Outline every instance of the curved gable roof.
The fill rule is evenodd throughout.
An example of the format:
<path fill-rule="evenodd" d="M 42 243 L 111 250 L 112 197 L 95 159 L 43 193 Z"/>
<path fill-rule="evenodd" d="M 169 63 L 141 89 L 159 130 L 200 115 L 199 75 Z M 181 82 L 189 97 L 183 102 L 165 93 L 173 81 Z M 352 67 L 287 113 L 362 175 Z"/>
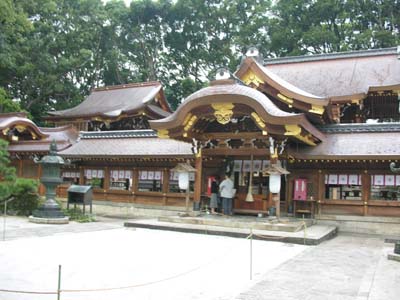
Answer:
<path fill-rule="evenodd" d="M 263 122 L 268 124 L 286 126 L 291 125 L 295 125 L 304 129 L 320 140 L 324 140 L 324 135 L 317 130 L 307 119 L 304 114 L 289 113 L 281 110 L 266 96 L 257 90 L 240 84 L 235 83 L 231 80 L 225 81 L 216 81 L 213 85 L 200 90 L 187 97 L 174 113 L 168 117 L 163 119 L 150 121 L 150 125 L 153 129 L 162 130 L 170 130 L 183 125 L 190 112 L 196 108 L 203 106 L 211 106 L 222 103 L 243 104 L 251 107 L 256 112 Z"/>
<path fill-rule="evenodd" d="M 49 128 L 39 127 L 33 122 L 26 118 L 26 113 L 9 113 L 5 114 L 0 114 L 0 135 L 6 136 L 9 131 L 15 128 L 17 131 L 22 132 L 28 130 L 32 136 L 32 140 L 26 140 L 10 141 L 8 148 L 9 153 L 48 153 L 50 145 L 53 140 L 56 142 L 58 150 L 62 150 L 67 148 L 73 144 L 78 138 L 78 133 L 72 125 L 62 126 L 64 127 Z"/>
<path fill-rule="evenodd" d="M 48 135 L 40 129 L 36 124 L 29 119 L 28 119 L 26 114 L 24 113 L 7 113 L 5 114 L 0 114 L 0 131 L 1 129 L 5 135 L 5 133 L 4 132 L 16 127 L 17 129 L 20 128 L 26 128 L 30 131 L 37 137 L 40 139 L 43 139 L 49 136 Z"/>
<path fill-rule="evenodd" d="M 264 69 L 265 69 L 285 80 L 289 81 L 298 88 L 303 89 L 326 98 L 336 98 L 360 94 L 365 96 L 369 91 L 378 90 L 391 89 L 395 88 L 400 89 L 400 62 L 398 48 L 392 48 L 347 52 L 327 54 L 304 56 L 270 59 L 264 61 Z"/>
<path fill-rule="evenodd" d="M 328 105 L 328 99 L 325 98 L 306 91 L 307 88 L 303 89 L 297 86 L 288 78 L 287 80 L 283 78 L 277 74 L 273 72 L 268 68 L 261 65 L 253 58 L 250 57 L 245 59 L 240 67 L 236 72 L 235 75 L 241 79 L 247 82 L 246 78 L 250 72 L 255 75 L 260 82 L 265 83 L 279 91 L 284 94 L 285 97 L 295 98 L 296 100 L 300 100 L 306 103 L 313 105 L 325 106 Z"/>
<path fill-rule="evenodd" d="M 155 106 L 153 102 L 158 101 L 160 106 L 159 109 L 150 108 L 150 111 L 160 115 L 162 118 L 171 111 L 164 97 L 162 86 L 159 82 L 147 82 L 143 83 L 130 84 L 118 86 L 114 86 L 94 89 L 90 95 L 82 102 L 78 105 L 72 108 L 64 110 L 47 113 L 51 116 L 47 119 L 62 118 L 80 118 L 91 117 L 116 118 L 123 114 L 140 113 L 144 111 L 150 106 Z"/>

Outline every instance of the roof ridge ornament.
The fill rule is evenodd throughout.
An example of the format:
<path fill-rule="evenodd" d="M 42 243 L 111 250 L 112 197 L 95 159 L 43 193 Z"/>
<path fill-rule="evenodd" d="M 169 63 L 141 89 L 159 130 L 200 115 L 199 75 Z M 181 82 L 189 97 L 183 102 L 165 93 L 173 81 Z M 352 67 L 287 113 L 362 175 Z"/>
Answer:
<path fill-rule="evenodd" d="M 215 77 L 216 80 L 226 80 L 231 78 L 231 75 L 229 69 L 225 67 L 220 67 L 222 68 L 217 69 Z"/>
<path fill-rule="evenodd" d="M 245 57 L 250 57 L 257 61 L 258 62 L 262 64 L 263 64 L 263 56 L 260 52 L 258 48 L 254 46 L 252 46 L 248 48 L 246 52 Z"/>

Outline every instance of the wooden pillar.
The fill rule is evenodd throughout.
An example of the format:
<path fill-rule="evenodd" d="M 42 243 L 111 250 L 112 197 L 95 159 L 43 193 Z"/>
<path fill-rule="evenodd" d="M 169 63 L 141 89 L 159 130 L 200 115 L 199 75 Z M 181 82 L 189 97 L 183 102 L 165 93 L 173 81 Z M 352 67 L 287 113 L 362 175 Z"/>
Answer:
<path fill-rule="evenodd" d="M 276 211 L 276 216 L 279 220 L 280 216 L 280 194 L 278 193 L 273 193 L 272 196 L 273 202 L 275 203 Z"/>
<path fill-rule="evenodd" d="M 103 187 L 104 191 L 109 190 L 110 188 L 110 171 L 109 167 L 106 166 L 104 169 L 104 180 L 103 185 L 104 185 Z"/>
<path fill-rule="evenodd" d="M 84 184 L 84 170 L 83 166 L 80 166 L 79 169 L 80 169 L 80 173 L 79 184 L 82 185 Z"/>
<path fill-rule="evenodd" d="M 18 177 L 23 177 L 23 162 L 21 158 L 19 161 L 18 173 Z"/>
<path fill-rule="evenodd" d="M 321 202 L 324 198 L 325 186 L 325 173 L 321 171 L 323 170 L 318 170 L 317 183 L 317 199 L 314 200 L 316 200 L 317 210 L 317 215 L 320 216 L 322 212 Z"/>
<path fill-rule="evenodd" d="M 167 195 L 169 188 L 169 183 L 170 173 L 168 169 L 166 168 L 164 168 L 163 171 L 163 183 L 162 187 L 163 199 L 163 204 L 165 205 L 169 204 L 167 202 Z"/>
<path fill-rule="evenodd" d="M 371 179 L 369 174 L 367 170 L 364 170 L 363 174 L 361 175 L 362 177 L 362 200 L 364 205 L 363 206 L 363 214 L 364 216 L 368 215 L 368 206 L 370 191 L 371 183 Z"/>
<path fill-rule="evenodd" d="M 132 178 L 132 198 L 133 202 L 136 202 L 136 194 L 138 190 L 138 187 L 139 173 L 137 168 L 135 168 L 133 169 Z"/>
<path fill-rule="evenodd" d="M 196 156 L 195 161 L 196 176 L 195 177 L 194 196 L 194 202 L 200 202 L 201 198 L 202 180 L 202 155 L 201 148 L 199 152 Z"/>

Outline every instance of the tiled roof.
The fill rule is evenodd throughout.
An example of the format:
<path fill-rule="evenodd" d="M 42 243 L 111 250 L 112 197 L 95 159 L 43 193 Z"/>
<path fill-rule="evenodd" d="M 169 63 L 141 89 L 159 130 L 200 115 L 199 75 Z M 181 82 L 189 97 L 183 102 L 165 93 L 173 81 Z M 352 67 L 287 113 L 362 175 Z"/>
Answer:
<path fill-rule="evenodd" d="M 366 94 L 371 87 L 400 86 L 400 62 L 398 48 L 387 48 L 389 49 L 370 50 L 328 54 L 266 60 L 264 63 L 264 67 L 284 80 L 290 83 L 300 89 L 319 96 L 330 98 L 361 94 Z"/>
<path fill-rule="evenodd" d="M 11 141 L 8 147 L 8 151 L 11 153 L 46 153 L 49 151 L 50 143 L 55 140 L 59 151 L 67 148 L 76 141 L 78 137 L 78 133 L 72 125 L 60 127 L 52 128 L 38 127 L 35 123 L 28 119 L 25 113 L 9 113 L 5 114 L 0 114 L 0 130 L 9 129 L 20 126 L 36 134 L 36 139 L 28 140 Z"/>
<path fill-rule="evenodd" d="M 376 49 L 354 51 L 340 52 L 320 54 L 307 55 L 297 56 L 290 56 L 278 58 L 268 58 L 264 59 L 264 65 L 279 64 L 299 62 L 316 61 L 324 60 L 324 61 L 328 60 L 350 58 L 355 58 L 376 56 L 397 54 L 400 55 L 400 47 L 394 47 L 390 48 Z"/>
<path fill-rule="evenodd" d="M 8 149 L 10 153 L 14 152 L 33 153 L 48 153 L 50 145 L 53 140 L 56 142 L 58 151 L 61 151 L 68 148 L 74 143 L 75 143 L 78 137 L 78 133 L 73 126 L 69 125 L 67 126 L 52 128 L 46 128 L 40 127 L 40 130 L 46 134 L 46 138 L 39 140 L 35 140 L 12 142 L 9 145 Z"/>
<path fill-rule="evenodd" d="M 375 124 L 362 123 L 358 124 L 334 124 L 318 126 L 317 127 L 321 132 L 328 133 L 349 133 L 372 132 L 400 132 L 400 123 L 377 123 Z"/>
<path fill-rule="evenodd" d="M 289 154 L 296 158 L 303 159 L 386 159 L 400 159 L 400 132 L 395 133 L 393 132 L 347 132 L 345 133 L 332 133 L 326 134 L 326 140 L 315 147 L 303 146 L 298 146 L 289 150 Z"/>
<path fill-rule="evenodd" d="M 153 130 L 149 129 L 146 129 L 142 130 L 132 130 L 110 131 L 102 131 L 80 132 L 80 139 L 104 139 L 123 138 L 127 138 L 148 137 L 157 137 L 157 133 Z"/>
<path fill-rule="evenodd" d="M 162 85 L 158 82 L 146 82 L 142 83 L 129 84 L 118 86 L 113 86 L 94 89 L 88 97 L 80 104 L 72 108 L 60 111 L 48 112 L 51 117 L 73 118 L 84 117 L 89 117 L 96 116 L 106 118 L 116 118 L 125 113 L 139 113 L 143 111 L 148 107 L 153 112 L 160 114 L 160 118 L 169 115 L 169 111 L 164 110 L 160 107 L 155 108 L 155 99 L 158 94 L 162 93 Z M 164 98 L 163 100 L 162 98 L 163 104 L 167 105 Z"/>
<path fill-rule="evenodd" d="M 190 158 L 194 156 L 191 150 L 191 144 L 170 139 L 159 139 L 153 130 L 132 130 L 128 131 L 115 131 L 93 132 L 81 132 L 79 141 L 71 147 L 58 153 L 62 156 L 73 158 L 81 158 L 85 157 L 96 158 L 109 158 L 122 157 L 126 158 L 143 157 L 186 157 Z"/>

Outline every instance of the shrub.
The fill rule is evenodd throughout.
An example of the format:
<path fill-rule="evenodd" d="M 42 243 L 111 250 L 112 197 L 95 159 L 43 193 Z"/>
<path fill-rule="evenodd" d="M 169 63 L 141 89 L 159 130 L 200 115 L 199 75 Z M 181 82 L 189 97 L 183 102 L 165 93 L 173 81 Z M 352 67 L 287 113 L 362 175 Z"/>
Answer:
<path fill-rule="evenodd" d="M 95 222 L 97 220 L 91 215 L 85 214 L 84 215 L 82 211 L 79 207 L 75 207 L 77 208 L 65 209 L 63 210 L 65 215 L 68 216 L 71 221 L 75 221 L 81 223 L 91 222 Z"/>
<path fill-rule="evenodd" d="M 17 178 L 17 179 L 13 187 L 13 194 L 15 199 L 8 204 L 9 210 L 13 212 L 18 215 L 28 216 L 32 214 L 33 210 L 37 209 L 39 205 L 39 201 L 40 199 L 38 193 L 39 182 L 37 180 L 21 178 Z"/>

